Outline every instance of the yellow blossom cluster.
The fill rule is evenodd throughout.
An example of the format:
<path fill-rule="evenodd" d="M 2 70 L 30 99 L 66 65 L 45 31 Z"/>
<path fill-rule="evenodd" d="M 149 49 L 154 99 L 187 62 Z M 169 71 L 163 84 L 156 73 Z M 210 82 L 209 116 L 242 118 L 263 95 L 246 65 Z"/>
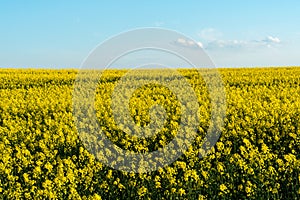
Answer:
<path fill-rule="evenodd" d="M 294 67 L 280 68 L 230 69 L 219 69 L 226 93 L 226 114 L 221 136 L 216 144 L 206 156 L 201 157 L 203 140 L 211 122 L 211 105 L 205 82 L 196 70 L 184 69 L 179 71 L 192 87 L 197 96 L 199 120 L 196 136 L 191 146 L 174 162 L 155 171 L 143 173 L 134 173 L 127 170 L 117 170 L 105 165 L 96 158 L 111 157 L 112 162 L 121 162 L 123 158 L 115 157 L 112 151 L 108 150 L 97 152 L 88 151 L 97 147 L 97 138 L 86 133 L 92 142 L 81 141 L 75 124 L 72 107 L 73 88 L 78 70 L 42 70 L 0 69 L 0 199 L 300 199 L 300 68 Z M 138 127 L 145 127 L 165 114 L 164 123 L 156 134 L 143 138 L 128 134 L 135 131 L 135 127 L 126 126 L 126 121 L 122 124 L 116 123 L 111 105 L 113 90 L 119 80 L 126 74 L 126 70 L 108 70 L 101 76 L 96 92 L 95 106 L 97 119 L 104 134 L 118 147 L 127 151 L 138 153 L 152 152 L 165 147 L 176 136 L 182 122 L 181 115 L 188 103 L 184 105 L 178 104 L 178 98 L 168 87 L 155 84 L 148 84 L 137 89 L 130 98 L 129 105 L 130 116 Z M 162 71 L 160 79 L 167 79 L 171 82 L 181 78 L 170 76 Z M 156 114 L 148 111 L 158 103 L 164 110 L 158 109 Z M 80 126 L 93 129 L 92 124 L 85 124 L 84 117 Z M 184 145 L 184 140 L 179 140 L 178 145 Z M 193 131 L 188 129 L 184 131 L 188 134 Z M 209 72 L 203 72 L 205 76 L 210 76 Z M 172 151 L 165 155 L 174 155 Z M 194 119 L 187 118 L 187 122 Z"/>

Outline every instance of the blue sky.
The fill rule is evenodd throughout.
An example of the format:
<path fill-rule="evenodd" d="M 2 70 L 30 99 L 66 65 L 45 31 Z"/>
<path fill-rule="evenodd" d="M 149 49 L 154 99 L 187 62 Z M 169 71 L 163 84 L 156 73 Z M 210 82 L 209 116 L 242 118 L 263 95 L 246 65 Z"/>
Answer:
<path fill-rule="evenodd" d="M 23 1 L 2 1 L 0 8 L 0 67 L 26 67 L 39 68 L 44 67 L 51 68 L 78 67 L 94 47 L 108 38 L 121 32 L 140 27 L 160 27 L 178 31 L 190 37 L 203 45 L 204 49 L 218 67 L 226 67 L 300 65 L 300 1 L 274 1 L 269 0 L 261 1 L 256 0 L 248 1 L 229 0 L 225 1 L 172 1 L 168 0 L 162 1 L 131 1 L 60 1 L 56 0 L 48 1 Z"/>

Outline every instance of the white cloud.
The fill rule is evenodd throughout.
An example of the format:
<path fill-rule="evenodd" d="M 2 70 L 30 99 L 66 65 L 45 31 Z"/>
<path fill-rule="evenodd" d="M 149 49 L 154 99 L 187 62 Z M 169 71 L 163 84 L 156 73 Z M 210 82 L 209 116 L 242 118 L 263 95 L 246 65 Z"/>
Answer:
<path fill-rule="evenodd" d="M 186 40 L 182 38 L 178 38 L 177 41 L 179 44 L 186 45 L 187 44 Z"/>
<path fill-rule="evenodd" d="M 249 46 L 249 42 L 241 40 L 216 40 L 207 43 L 204 48 L 209 49 L 223 49 L 227 48 L 234 49 L 239 49 L 247 46 L 248 44 Z"/>
<path fill-rule="evenodd" d="M 270 43 L 279 43 L 282 41 L 277 37 L 267 36 L 266 39 L 262 40 L 265 42 Z"/>
<path fill-rule="evenodd" d="M 223 49 L 242 50 L 257 50 L 263 48 L 271 48 L 275 47 L 281 43 L 281 40 L 277 37 L 276 37 L 269 36 L 264 39 L 258 40 L 216 40 L 208 42 L 204 45 L 205 50 L 206 49 L 213 50 Z"/>
<path fill-rule="evenodd" d="M 178 38 L 176 42 L 175 40 L 175 44 L 187 47 L 199 47 L 203 48 L 203 44 L 202 43 L 198 41 L 198 42 L 191 40 L 190 40 L 183 38 Z"/>
<path fill-rule="evenodd" d="M 212 28 L 207 28 L 202 30 L 201 30 L 198 35 L 204 42 L 205 43 L 201 46 L 205 49 L 216 50 L 220 49 L 245 50 L 253 50 L 266 47 L 271 48 L 281 43 L 281 41 L 278 37 L 272 36 L 268 36 L 263 39 L 257 40 L 251 40 L 223 39 L 223 35 L 222 32 Z"/>
<path fill-rule="evenodd" d="M 198 41 L 197 44 L 199 47 L 203 48 L 204 47 L 202 43 Z"/>

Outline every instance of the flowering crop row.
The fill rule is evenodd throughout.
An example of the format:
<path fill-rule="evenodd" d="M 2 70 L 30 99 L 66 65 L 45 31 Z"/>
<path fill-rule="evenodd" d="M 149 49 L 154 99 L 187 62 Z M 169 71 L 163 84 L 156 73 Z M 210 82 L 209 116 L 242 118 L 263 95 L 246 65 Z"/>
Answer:
<path fill-rule="evenodd" d="M 199 123 L 197 127 L 197 136 L 186 152 L 170 165 L 149 173 L 134 173 L 112 169 L 97 160 L 87 149 L 84 142 L 80 140 L 72 110 L 72 99 L 74 82 L 77 74 L 77 70 L 20 70 L 4 69 L 0 71 L 0 197 L 4 199 L 143 199 L 288 199 L 300 199 L 300 68 L 288 68 L 226 69 L 220 69 L 226 93 L 226 115 L 221 135 L 217 143 L 208 155 L 200 158 L 202 141 L 210 124 L 210 101 L 204 80 L 193 70 L 184 69 L 179 71 L 187 80 L 197 95 L 199 106 Z M 103 73 L 96 91 L 96 115 L 104 133 L 113 143 L 126 150 L 142 153 L 154 151 L 165 146 L 176 136 L 184 106 L 179 104 L 176 96 L 168 87 L 152 84 L 146 85 L 135 91 L 130 99 L 129 109 L 131 117 L 138 126 L 143 127 L 148 125 L 151 120 L 157 120 L 163 113 L 149 114 L 149 109 L 157 103 L 163 106 L 166 116 L 162 129 L 152 137 L 142 138 L 136 137 L 124 132 L 127 122 L 123 121 L 123 128 L 116 124 L 111 106 L 111 95 L 117 83 L 126 71 L 122 70 L 110 70 Z M 162 72 L 162 77 L 175 82 L 179 77 L 168 76 Z M 108 155 L 112 152 L 106 151 L 102 154 Z M 127 132 L 134 131 L 127 127 Z"/>

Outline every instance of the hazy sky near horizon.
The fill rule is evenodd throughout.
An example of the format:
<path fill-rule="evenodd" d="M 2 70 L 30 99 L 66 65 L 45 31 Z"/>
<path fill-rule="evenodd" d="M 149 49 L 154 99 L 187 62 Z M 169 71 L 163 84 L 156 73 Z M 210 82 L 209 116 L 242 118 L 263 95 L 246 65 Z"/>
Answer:
<path fill-rule="evenodd" d="M 283 66 L 300 65 L 300 1 L 278 1 L 270 0 L 260 1 L 256 0 L 250 1 L 231 0 L 225 1 L 174 1 L 169 0 L 161 1 L 154 0 L 150 1 L 60 1 L 56 0 L 48 1 L 2 1 L 0 8 L 0 22 L 1 26 L 0 37 L 0 67 L 60 68 L 80 66 L 91 50 L 108 38 L 121 32 L 143 27 L 160 27 L 175 30 L 188 36 L 199 43 L 218 67 L 269 66 Z"/>

